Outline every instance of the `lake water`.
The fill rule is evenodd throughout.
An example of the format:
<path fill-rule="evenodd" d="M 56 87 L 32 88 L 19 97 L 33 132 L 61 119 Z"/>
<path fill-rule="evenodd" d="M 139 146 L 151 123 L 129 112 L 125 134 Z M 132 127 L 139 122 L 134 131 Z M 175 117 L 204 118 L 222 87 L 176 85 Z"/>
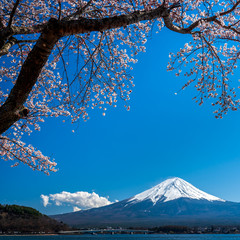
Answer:
<path fill-rule="evenodd" d="M 187 235 L 182 234 L 180 235 L 163 235 L 159 234 L 149 235 L 140 235 L 142 234 L 134 235 L 129 235 L 125 234 L 123 235 L 74 235 L 68 236 L 68 235 L 46 236 L 0 236 L 0 240 L 240 240 L 240 235 L 236 235 L 228 234 L 227 235 L 217 234 L 218 235 L 213 234 L 193 235 L 195 234 Z"/>

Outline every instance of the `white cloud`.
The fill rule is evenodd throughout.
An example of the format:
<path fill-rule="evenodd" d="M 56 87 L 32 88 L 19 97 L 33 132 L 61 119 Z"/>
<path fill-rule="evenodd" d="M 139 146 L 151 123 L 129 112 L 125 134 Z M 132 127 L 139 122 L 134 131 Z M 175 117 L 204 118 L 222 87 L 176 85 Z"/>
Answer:
<path fill-rule="evenodd" d="M 45 207 L 51 203 L 56 205 L 57 206 L 65 205 L 70 206 L 72 206 L 74 211 L 78 211 L 84 209 L 96 208 L 111 204 L 113 203 L 108 200 L 108 197 L 102 197 L 95 193 L 95 192 L 91 193 L 80 191 L 73 193 L 72 193 L 64 191 L 63 192 L 54 194 L 44 195 L 42 193 L 41 197 L 43 201 L 43 204 Z"/>
<path fill-rule="evenodd" d="M 42 194 L 40 197 L 42 198 L 44 207 L 46 207 L 49 203 L 49 197 L 45 195 Z"/>

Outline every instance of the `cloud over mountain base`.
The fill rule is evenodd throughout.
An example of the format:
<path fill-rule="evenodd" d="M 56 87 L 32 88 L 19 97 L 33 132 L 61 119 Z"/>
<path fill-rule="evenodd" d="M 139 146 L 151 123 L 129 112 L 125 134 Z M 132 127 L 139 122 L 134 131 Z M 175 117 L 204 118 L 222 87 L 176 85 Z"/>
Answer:
<path fill-rule="evenodd" d="M 66 206 L 71 206 L 73 207 L 73 211 L 77 211 L 84 210 L 92 208 L 96 208 L 108 205 L 114 203 L 110 201 L 109 202 L 108 197 L 103 197 L 99 196 L 96 192 L 91 193 L 80 191 L 74 193 L 66 192 L 68 191 L 63 191 L 60 193 L 46 195 L 42 195 L 40 196 L 42 199 L 44 207 L 48 207 L 47 206 L 52 204 L 57 206 L 68 205 Z"/>

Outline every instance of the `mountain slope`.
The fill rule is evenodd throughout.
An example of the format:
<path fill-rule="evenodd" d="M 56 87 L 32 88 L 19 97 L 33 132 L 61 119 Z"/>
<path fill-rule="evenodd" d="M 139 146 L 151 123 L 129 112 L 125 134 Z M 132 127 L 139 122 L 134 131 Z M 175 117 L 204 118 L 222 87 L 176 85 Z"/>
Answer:
<path fill-rule="evenodd" d="M 90 227 L 119 226 L 127 227 L 134 226 L 141 226 L 145 227 L 154 226 L 167 225 L 171 224 L 178 225 L 202 225 L 221 224 L 225 225 L 240 224 L 240 204 L 226 201 L 206 193 L 194 187 L 194 186 L 179 178 L 173 178 L 167 180 L 152 188 L 130 198 L 104 207 L 71 213 L 53 216 L 56 219 L 71 225 L 82 227 Z"/>

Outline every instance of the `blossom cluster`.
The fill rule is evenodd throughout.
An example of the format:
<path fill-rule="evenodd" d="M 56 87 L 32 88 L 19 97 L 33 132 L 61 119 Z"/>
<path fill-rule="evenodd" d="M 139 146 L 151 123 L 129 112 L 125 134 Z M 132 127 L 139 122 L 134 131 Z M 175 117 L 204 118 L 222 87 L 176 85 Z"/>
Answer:
<path fill-rule="evenodd" d="M 237 66 L 240 52 L 239 51 L 240 35 L 239 37 L 240 21 L 239 17 L 240 7 L 238 1 L 225 1 L 217 0 L 213 1 L 194 1 L 191 5 L 185 0 L 184 14 L 180 13 L 180 8 L 176 12 L 178 15 L 176 22 L 184 28 L 186 28 L 192 24 L 197 23 L 195 28 L 191 32 L 192 40 L 186 44 L 177 54 L 170 53 L 170 61 L 168 66 L 168 70 L 177 70 L 176 76 L 184 76 L 187 80 L 182 89 L 192 85 L 197 89 L 197 94 L 194 98 L 196 102 L 201 106 L 206 99 L 212 99 L 212 104 L 215 108 L 214 113 L 216 118 L 221 118 L 230 110 L 236 111 L 239 107 L 240 101 L 237 96 L 238 86 L 231 80 L 231 76 L 237 73 Z"/>
<path fill-rule="evenodd" d="M 25 105 L 29 109 L 29 114 L 13 125 L 11 129 L 2 135 L 0 139 L 0 152 L 2 159 L 25 163 L 31 167 L 45 172 L 54 171 L 56 163 L 31 146 L 24 143 L 22 138 L 27 139 L 24 135 L 30 135 L 33 130 L 40 130 L 40 124 L 47 117 L 70 117 L 73 124 L 81 118 L 85 121 L 89 118 L 89 109 L 100 108 L 104 117 L 108 106 L 116 107 L 119 100 L 128 101 L 134 85 L 131 73 L 132 65 L 137 62 L 136 54 L 145 51 L 145 44 L 154 24 L 161 30 L 168 20 L 178 32 L 191 35 L 192 40 L 175 54 L 170 54 L 170 61 L 167 70 L 177 70 L 176 76 L 182 75 L 188 79 L 183 89 L 193 83 L 197 90 L 196 101 L 201 105 L 205 99 L 214 98 L 213 106 L 218 106 L 215 112 L 217 118 L 222 117 L 229 109 L 236 110 L 239 106 L 235 84 L 232 84 L 230 77 L 237 67 L 239 56 L 239 40 L 240 9 L 238 1 L 226 0 L 197 0 L 193 1 L 185 0 L 90 0 L 86 1 L 60 0 L 22 0 L 17 7 L 13 17 L 11 13 L 17 1 L 1 0 L 0 5 L 1 26 L 6 27 L 11 19 L 11 27 L 27 27 L 32 30 L 32 34 L 19 34 L 15 36 L 16 42 L 6 55 L 0 57 L 0 106 L 5 102 L 11 89 L 14 85 L 24 62 L 31 51 L 40 34 L 39 32 L 33 32 L 35 28 L 47 23 L 51 17 L 59 20 L 98 19 L 130 14 L 139 11 L 149 11 L 163 6 L 168 10 L 169 16 L 147 21 L 143 21 L 127 26 L 96 32 L 77 34 L 61 38 L 54 48 L 35 85 Z M 126 108 L 130 111 L 130 106 L 126 103 Z"/>

